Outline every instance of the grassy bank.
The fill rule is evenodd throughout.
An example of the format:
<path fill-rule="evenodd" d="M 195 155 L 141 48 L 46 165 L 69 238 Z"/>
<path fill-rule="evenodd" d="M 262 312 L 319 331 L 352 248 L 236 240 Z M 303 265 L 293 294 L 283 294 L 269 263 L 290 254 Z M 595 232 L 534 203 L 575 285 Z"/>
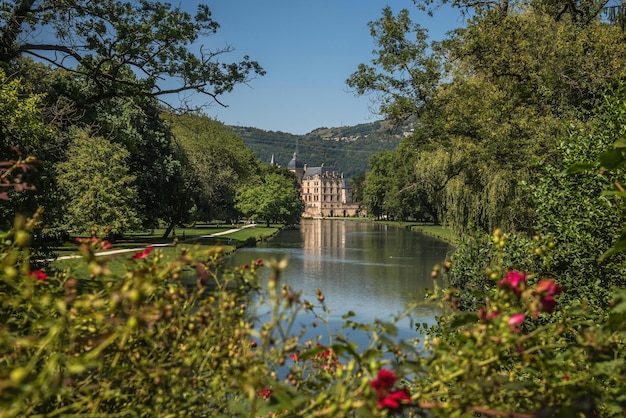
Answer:
<path fill-rule="evenodd" d="M 456 243 L 458 241 L 458 237 L 451 228 L 439 225 L 435 225 L 431 223 L 419 222 L 380 220 L 376 220 L 369 218 L 339 218 L 345 220 L 349 220 L 361 222 L 369 222 L 400 227 L 423 233 L 430 236 L 452 243 Z M 338 219 L 337 217 L 332 219 Z"/>
<path fill-rule="evenodd" d="M 233 229 L 230 225 L 224 226 L 209 225 L 193 228 L 176 228 L 176 235 L 168 238 L 162 238 L 165 229 L 157 229 L 150 231 L 128 234 L 113 243 L 113 248 L 107 251 L 122 251 L 118 254 L 102 255 L 110 259 L 108 266 L 113 272 L 118 274 L 125 271 L 125 266 L 133 261 L 129 260 L 134 252 L 149 246 L 155 246 L 162 254 L 165 262 L 172 261 L 179 257 L 182 251 L 191 247 L 201 250 L 205 250 L 217 245 L 222 245 L 225 252 L 231 252 L 240 247 L 255 245 L 256 242 L 265 240 L 276 234 L 282 228 L 282 224 L 268 227 L 258 225 L 254 227 L 237 229 L 231 233 L 226 232 Z M 75 242 L 75 236 L 70 241 L 59 246 L 54 246 L 50 248 L 58 255 L 59 259 L 51 263 L 51 267 L 57 269 L 68 269 L 78 276 L 89 274 L 88 270 L 81 258 L 76 258 L 79 254 L 78 246 Z"/>

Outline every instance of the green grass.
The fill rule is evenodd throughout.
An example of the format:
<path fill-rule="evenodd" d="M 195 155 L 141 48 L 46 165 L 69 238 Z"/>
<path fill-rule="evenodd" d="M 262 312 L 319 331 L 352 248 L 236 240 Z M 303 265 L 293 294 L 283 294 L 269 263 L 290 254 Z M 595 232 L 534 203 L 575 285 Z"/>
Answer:
<path fill-rule="evenodd" d="M 454 233 L 452 229 L 444 226 L 436 225 L 423 224 L 421 225 L 412 225 L 411 228 L 412 230 L 421 232 L 431 236 L 433 236 L 452 243 L 456 243 L 458 240 L 458 236 Z"/>
<path fill-rule="evenodd" d="M 222 227 L 210 226 L 204 226 L 196 228 L 176 228 L 176 235 L 178 242 L 174 247 L 174 236 L 163 240 L 164 229 L 156 229 L 152 231 L 128 234 L 116 241 L 110 250 L 130 250 L 123 253 L 104 256 L 109 258 L 108 268 L 115 274 L 122 274 L 127 270 L 126 266 L 136 261 L 130 259 L 134 253 L 133 249 L 142 249 L 150 245 L 163 244 L 169 244 L 166 246 L 154 248 L 162 253 L 165 262 L 170 262 L 179 257 L 183 249 L 195 247 L 199 250 L 206 250 L 217 245 L 223 245 L 229 253 L 237 248 L 267 239 L 279 231 L 282 225 L 276 225 L 269 228 L 262 226 L 240 229 L 235 232 L 215 237 L 206 237 L 209 235 L 233 229 L 230 225 Z M 88 267 L 81 258 L 70 258 L 55 261 L 50 264 L 51 269 L 68 270 L 74 275 L 85 278 L 89 273 Z M 73 236 L 71 242 L 51 249 L 60 257 L 79 255 L 78 247 Z"/>
<path fill-rule="evenodd" d="M 340 218 L 345 220 L 350 220 L 364 222 L 371 222 L 388 225 L 396 226 L 409 229 L 413 231 L 421 232 L 427 235 L 432 236 L 451 243 L 456 243 L 459 238 L 451 228 L 426 222 L 406 221 L 376 220 L 369 218 Z M 335 219 L 340 219 L 338 218 L 332 218 Z"/>

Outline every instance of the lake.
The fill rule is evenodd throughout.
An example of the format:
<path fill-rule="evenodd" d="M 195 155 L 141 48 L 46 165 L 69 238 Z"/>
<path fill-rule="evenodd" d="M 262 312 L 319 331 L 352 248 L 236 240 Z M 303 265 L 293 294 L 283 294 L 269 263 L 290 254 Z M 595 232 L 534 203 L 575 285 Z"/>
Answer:
<path fill-rule="evenodd" d="M 332 331 L 341 328 L 343 314 L 352 311 L 357 315 L 352 320 L 363 323 L 378 319 L 389 320 L 409 303 L 423 298 L 424 289 L 433 288 L 432 269 L 435 264 L 440 264 L 453 249 L 450 244 L 423 234 L 398 227 L 369 222 L 318 219 L 302 221 L 299 229 L 282 230 L 272 239 L 255 247 L 240 249 L 231 256 L 230 265 L 242 265 L 260 258 L 266 260 L 288 258 L 288 264 L 281 279 L 283 283 L 289 284 L 294 290 L 303 292 L 303 299 L 316 303 L 315 289 L 320 288 L 325 296 L 325 302 L 331 311 L 329 321 Z M 412 314 L 415 321 L 433 323 L 438 311 L 433 306 L 422 306 Z M 413 338 L 417 335 L 409 320 L 400 322 L 399 338 Z M 312 316 L 303 314 L 297 320 L 309 327 L 316 321 Z M 364 337 L 356 333 L 350 337 L 361 344 Z M 308 336 L 324 332 L 323 328 L 318 330 L 310 329 Z"/>

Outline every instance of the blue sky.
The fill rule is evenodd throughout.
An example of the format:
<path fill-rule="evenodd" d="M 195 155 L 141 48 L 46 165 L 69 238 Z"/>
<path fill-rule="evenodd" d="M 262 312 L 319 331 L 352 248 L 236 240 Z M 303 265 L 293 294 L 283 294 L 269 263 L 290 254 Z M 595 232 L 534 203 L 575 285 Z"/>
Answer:
<path fill-rule="evenodd" d="M 447 31 L 463 25 L 457 12 L 440 11 L 433 17 L 418 11 L 411 0 L 391 0 L 384 2 L 365 0 L 185 0 L 181 2 L 188 11 L 194 11 L 199 2 L 209 5 L 215 19 L 221 26 L 217 33 L 201 41 L 210 48 L 218 48 L 230 45 L 236 50 L 225 56 L 225 61 L 235 61 L 246 55 L 260 63 L 267 72 L 265 76 L 257 78 L 248 85 L 238 85 L 233 92 L 223 96 L 222 101 L 227 104 L 227 108 L 214 105 L 204 110 L 207 115 L 229 125 L 251 126 L 267 130 L 304 134 L 323 126 L 330 127 L 354 125 L 381 119 L 375 114 L 369 97 L 355 97 L 344 82 L 357 68 L 359 63 L 368 63 L 373 56 L 374 42 L 369 33 L 368 22 L 380 19 L 384 6 L 389 5 L 396 13 L 403 8 L 410 9 L 413 21 L 428 29 L 431 39 L 441 40 Z M 197 105 L 203 103 L 207 98 L 197 95 L 192 98 Z"/>

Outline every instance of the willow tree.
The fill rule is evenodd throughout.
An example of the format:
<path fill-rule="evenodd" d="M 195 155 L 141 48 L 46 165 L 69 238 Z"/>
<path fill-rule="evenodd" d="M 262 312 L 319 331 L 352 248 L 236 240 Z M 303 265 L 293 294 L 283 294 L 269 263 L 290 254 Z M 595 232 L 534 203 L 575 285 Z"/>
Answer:
<path fill-rule="evenodd" d="M 397 33 L 403 29 L 405 37 L 410 34 L 410 26 L 403 26 L 385 9 L 382 19 L 371 24 L 384 33 L 373 31 L 376 40 L 397 40 L 383 43 L 385 51 L 375 51 L 374 65 L 358 72 L 349 81 L 349 85 L 367 86 L 384 98 L 382 109 L 389 117 L 395 117 L 393 103 L 420 116 L 414 139 L 417 159 L 429 160 L 433 146 L 445 155 L 455 155 L 455 167 L 439 197 L 431 196 L 443 222 L 463 231 L 470 225 L 483 229 L 504 226 L 519 230 L 532 231 L 532 200 L 524 184 L 536 182 L 541 176 L 542 166 L 555 159 L 557 139 L 563 136 L 568 121 L 584 120 L 601 100 L 603 90 L 617 79 L 626 77 L 626 46 L 620 26 L 594 19 L 584 24 L 570 16 L 558 18 L 536 4 L 501 2 L 480 2 L 484 7 L 474 11 L 466 26 L 455 31 L 437 47 L 446 61 L 446 72 L 435 86 L 430 78 L 407 77 L 403 37 Z M 419 67 L 424 54 L 417 54 L 410 62 Z M 391 90 L 397 85 L 412 89 L 410 93 Z M 470 2 L 454 2 L 457 7 L 468 7 Z M 429 91 L 428 96 L 416 95 L 415 91 Z M 418 80 L 420 90 L 411 82 Z"/>

